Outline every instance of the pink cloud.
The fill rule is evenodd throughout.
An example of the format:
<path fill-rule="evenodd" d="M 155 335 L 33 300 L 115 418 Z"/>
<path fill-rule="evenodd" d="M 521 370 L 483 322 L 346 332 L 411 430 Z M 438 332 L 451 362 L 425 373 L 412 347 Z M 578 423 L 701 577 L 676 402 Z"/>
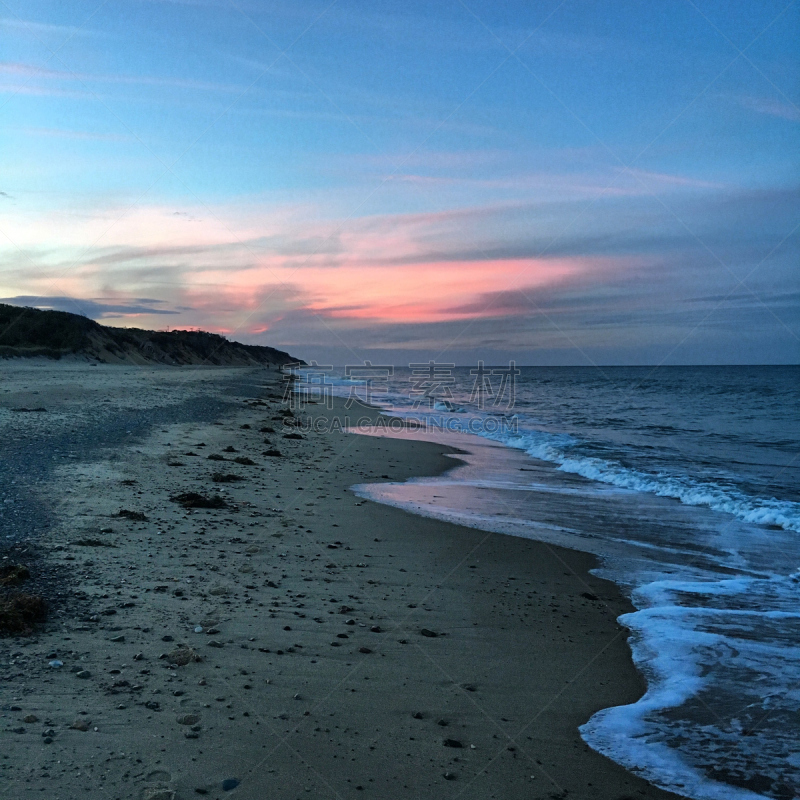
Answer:
<path fill-rule="evenodd" d="M 12 222 L 19 245 L 34 254 L 38 270 L 22 263 L 13 272 L 6 268 L 0 274 L 0 288 L 6 296 L 33 294 L 112 299 L 120 306 L 132 297 L 156 297 L 177 314 L 170 317 L 170 326 L 264 333 L 285 318 L 304 314 L 339 328 L 369 324 L 433 323 L 525 313 L 523 309 L 484 300 L 523 286 L 528 293 L 579 281 L 599 279 L 610 270 L 627 269 L 628 259 L 579 256 L 546 257 L 525 256 L 489 257 L 469 238 L 490 220 L 500 219 L 512 205 L 452 209 L 430 213 L 381 215 L 350 220 L 321 221 L 295 207 L 249 206 L 243 211 L 235 207 L 141 207 L 124 214 L 116 207 L 86 215 L 42 214 L 38 217 L 24 214 Z M 119 311 L 118 324 L 133 319 L 142 327 L 151 322 L 146 313 L 135 316 Z M 164 320 L 153 317 L 152 325 L 163 328 Z"/>

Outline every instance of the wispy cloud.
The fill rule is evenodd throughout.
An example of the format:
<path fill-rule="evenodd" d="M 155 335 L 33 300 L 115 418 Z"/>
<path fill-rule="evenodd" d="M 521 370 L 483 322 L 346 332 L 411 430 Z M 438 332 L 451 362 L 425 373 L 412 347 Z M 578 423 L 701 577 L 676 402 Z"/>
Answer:
<path fill-rule="evenodd" d="M 102 299 L 91 299 L 60 296 L 14 296 L 16 297 L 0 298 L 0 303 L 26 307 L 65 311 L 82 315 L 96 320 L 108 317 L 151 315 L 175 315 L 190 309 L 185 308 L 178 310 L 163 307 L 164 301 L 152 299 L 134 298 L 128 303 L 106 302 Z"/>
<path fill-rule="evenodd" d="M 8 17 L 1 17 L 0 22 L 0 28 L 12 30 L 17 34 L 28 33 L 35 37 L 56 35 L 66 37 L 95 37 L 106 36 L 101 31 L 80 27 L 47 23 Z"/>
<path fill-rule="evenodd" d="M 796 105 L 781 101 L 774 98 L 744 96 L 738 98 L 741 105 L 758 113 L 794 122 L 800 122 L 800 108 Z"/>
<path fill-rule="evenodd" d="M 174 77 L 73 72 L 64 70 L 55 70 L 30 64 L 4 61 L 0 63 L 0 73 L 14 76 L 68 82 L 92 83 L 96 82 L 118 84 L 169 87 L 236 94 L 242 93 L 247 87 L 234 84 L 204 81 Z"/>
<path fill-rule="evenodd" d="M 80 130 L 72 130 L 52 128 L 44 128 L 26 127 L 14 129 L 27 136 L 37 136 L 61 139 L 69 139 L 91 141 L 123 142 L 134 140 L 130 136 L 119 134 L 100 133 Z"/>

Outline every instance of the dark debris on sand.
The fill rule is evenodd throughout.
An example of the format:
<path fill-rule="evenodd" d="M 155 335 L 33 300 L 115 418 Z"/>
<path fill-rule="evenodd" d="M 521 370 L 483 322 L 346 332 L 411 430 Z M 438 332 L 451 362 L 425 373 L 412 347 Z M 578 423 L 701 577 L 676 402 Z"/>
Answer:
<path fill-rule="evenodd" d="M 31 632 L 35 624 L 44 621 L 47 615 L 47 604 L 43 597 L 22 592 L 18 592 L 6 597 L 0 597 L 0 636 Z"/>
<path fill-rule="evenodd" d="M 211 477 L 214 482 L 220 482 L 225 483 L 242 481 L 245 480 L 243 476 L 231 473 L 214 472 Z"/>
<path fill-rule="evenodd" d="M 64 605 L 65 594 L 63 588 L 65 577 L 59 568 L 46 564 L 35 549 L 29 545 L 14 545 L 0 552 L 0 637 L 33 633 L 37 624 L 46 621 L 49 608 Z"/>
<path fill-rule="evenodd" d="M 170 497 L 170 500 L 181 505 L 185 508 L 197 508 L 220 509 L 230 507 L 226 501 L 218 495 L 208 497 L 195 492 L 188 492 Z"/>

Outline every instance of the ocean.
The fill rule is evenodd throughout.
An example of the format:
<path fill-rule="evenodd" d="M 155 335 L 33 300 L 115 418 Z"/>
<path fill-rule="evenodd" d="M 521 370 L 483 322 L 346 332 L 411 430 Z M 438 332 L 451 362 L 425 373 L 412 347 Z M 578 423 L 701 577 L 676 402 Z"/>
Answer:
<path fill-rule="evenodd" d="M 302 372 L 300 384 L 323 383 L 313 391 L 360 398 L 425 427 L 415 435 L 449 443 L 467 452 L 448 473 L 437 478 L 357 486 L 360 496 L 473 527 L 535 539 L 594 553 L 601 559 L 597 574 L 616 582 L 637 609 L 620 620 L 629 631 L 634 660 L 648 682 L 647 692 L 636 704 L 602 710 L 585 723 L 580 732 L 590 746 L 661 787 L 698 799 L 791 798 L 800 795 L 800 480 L 800 367 L 521 368 L 517 370 L 420 365 L 395 370 Z"/>

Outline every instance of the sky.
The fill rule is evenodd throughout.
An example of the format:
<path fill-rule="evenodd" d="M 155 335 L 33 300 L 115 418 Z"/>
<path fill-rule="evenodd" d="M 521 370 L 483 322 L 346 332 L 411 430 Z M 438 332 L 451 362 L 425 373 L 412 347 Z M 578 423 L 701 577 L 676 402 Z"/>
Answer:
<path fill-rule="evenodd" d="M 800 3 L 724 0 L 637 2 L 438 0 L 434 3 L 333 0 L 0 0 L 0 301 L 77 312 L 109 325 L 162 329 L 202 328 L 242 341 L 280 347 L 303 359 L 335 364 L 420 362 L 556 364 L 799 363 L 800 137 Z"/>

